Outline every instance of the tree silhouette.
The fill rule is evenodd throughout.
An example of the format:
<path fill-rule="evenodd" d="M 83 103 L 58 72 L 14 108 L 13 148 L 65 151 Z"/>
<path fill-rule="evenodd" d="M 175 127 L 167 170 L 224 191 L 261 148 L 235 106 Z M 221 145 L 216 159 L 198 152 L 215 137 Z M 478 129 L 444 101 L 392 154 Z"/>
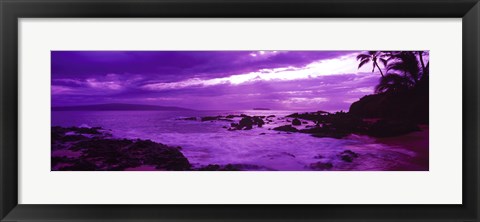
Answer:
<path fill-rule="evenodd" d="M 385 57 L 382 51 L 366 51 L 368 52 L 357 55 L 356 59 L 360 62 L 358 68 L 359 69 L 368 63 L 372 62 L 372 74 L 375 70 L 376 67 L 380 72 L 381 76 L 384 77 L 384 75 L 378 63 L 380 61 L 384 66 L 385 67 L 387 63 L 387 59 L 383 58 Z"/>
<path fill-rule="evenodd" d="M 394 92 L 404 91 L 412 88 L 419 87 L 428 88 L 429 63 L 428 59 L 425 64 L 424 56 L 428 56 L 428 51 L 370 51 L 367 53 L 362 53 L 357 56 L 357 60 L 360 60 L 359 68 L 360 67 L 371 61 L 375 63 L 375 61 L 381 61 L 386 69 L 386 74 L 381 76 L 379 83 L 375 89 L 375 93 Z M 376 67 L 381 71 L 377 63 L 374 67 Z"/>

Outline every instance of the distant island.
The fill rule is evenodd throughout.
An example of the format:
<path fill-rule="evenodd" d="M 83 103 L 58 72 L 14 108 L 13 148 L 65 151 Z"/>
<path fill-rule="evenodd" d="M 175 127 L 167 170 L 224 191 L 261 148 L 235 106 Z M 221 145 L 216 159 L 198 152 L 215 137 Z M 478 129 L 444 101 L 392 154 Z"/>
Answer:
<path fill-rule="evenodd" d="M 140 104 L 134 104 L 112 103 L 107 104 L 98 104 L 90 105 L 68 106 L 64 106 L 52 107 L 52 111 L 192 111 L 192 109 L 182 108 L 183 107 L 165 106 L 148 105 Z"/>
<path fill-rule="evenodd" d="M 272 109 L 266 108 L 253 108 L 253 110 L 270 110 Z"/>

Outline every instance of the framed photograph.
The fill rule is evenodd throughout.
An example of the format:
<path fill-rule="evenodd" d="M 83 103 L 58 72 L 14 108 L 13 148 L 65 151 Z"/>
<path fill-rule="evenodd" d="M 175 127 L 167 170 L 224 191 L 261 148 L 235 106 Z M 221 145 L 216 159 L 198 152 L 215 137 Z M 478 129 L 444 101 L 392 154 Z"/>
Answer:
<path fill-rule="evenodd" d="M 148 220 L 163 221 L 366 221 L 479 221 L 478 95 L 479 91 L 479 37 L 480 6 L 477 0 L 354 1 L 330 0 L 295 1 L 287 0 L 259 1 L 168 1 L 160 0 L 136 1 L 47 0 L 25 1 L 0 1 L 1 20 L 0 201 L 0 221 L 144 221 Z"/>

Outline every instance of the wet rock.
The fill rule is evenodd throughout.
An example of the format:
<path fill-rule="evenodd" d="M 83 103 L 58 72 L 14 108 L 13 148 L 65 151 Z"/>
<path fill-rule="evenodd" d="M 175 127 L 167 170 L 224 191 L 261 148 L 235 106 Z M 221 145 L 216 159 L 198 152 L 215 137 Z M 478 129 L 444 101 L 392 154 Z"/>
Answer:
<path fill-rule="evenodd" d="M 312 169 L 317 170 L 329 170 L 329 169 L 333 168 L 333 164 L 329 162 L 323 163 L 325 162 L 315 162 L 317 163 L 313 163 L 308 166 Z"/>
<path fill-rule="evenodd" d="M 308 120 L 316 120 L 320 118 L 325 115 L 329 114 L 328 112 L 322 111 L 319 111 L 315 112 L 310 112 L 304 113 L 298 114 L 300 113 L 294 113 L 287 116 L 287 117 L 303 119 Z"/>
<path fill-rule="evenodd" d="M 79 128 L 73 127 L 72 130 L 79 134 L 93 134 L 93 135 L 97 134 L 101 134 L 102 133 L 98 131 L 102 128 L 98 127 L 89 128 L 85 127 L 81 127 Z"/>
<path fill-rule="evenodd" d="M 321 155 L 317 155 L 313 157 L 315 158 L 313 159 L 320 159 L 325 157 Z"/>
<path fill-rule="evenodd" d="M 262 116 L 255 116 L 252 118 L 253 124 L 254 124 L 258 126 L 258 127 L 262 127 L 265 123 L 263 119 L 262 120 Z"/>
<path fill-rule="evenodd" d="M 109 138 L 110 135 L 105 133 L 92 138 L 86 137 L 74 137 L 82 139 L 65 142 L 65 138 L 73 137 L 79 135 L 65 135 L 66 132 L 71 132 L 72 129 L 62 128 L 52 129 L 55 135 L 52 135 L 52 148 L 65 149 L 82 153 L 77 157 L 53 157 L 51 162 L 52 164 L 52 170 L 77 170 L 82 171 L 105 170 L 124 170 L 128 168 L 138 167 L 142 165 L 154 165 L 159 170 L 189 170 L 191 167 L 189 161 L 180 151 L 181 147 L 172 147 L 149 140 L 139 140 Z M 86 132 L 83 128 L 81 131 Z"/>
<path fill-rule="evenodd" d="M 298 132 L 298 130 L 294 127 L 290 125 L 283 125 L 285 126 L 281 126 L 273 128 L 273 130 L 279 131 L 290 132 Z"/>
<path fill-rule="evenodd" d="M 301 132 L 311 134 L 312 136 L 320 138 L 324 138 L 326 137 L 340 139 L 349 135 L 351 133 L 347 131 L 342 131 L 342 130 L 329 127 L 309 127 L 299 131 Z"/>
<path fill-rule="evenodd" d="M 66 135 L 58 139 L 62 142 L 67 142 L 78 141 L 86 139 L 88 139 L 88 137 L 81 135 L 76 134 L 74 135 Z"/>
<path fill-rule="evenodd" d="M 358 158 L 359 154 L 354 152 L 350 150 L 345 150 L 340 154 L 344 154 L 349 155 L 356 158 L 357 156 Z"/>
<path fill-rule="evenodd" d="M 102 129 L 101 127 L 94 127 L 90 128 L 84 127 L 66 127 L 54 126 L 52 127 L 51 128 L 51 134 L 53 139 L 56 136 L 64 136 L 68 134 L 68 132 L 72 132 L 75 134 L 87 134 L 98 135 L 103 133 L 99 130 L 103 130 Z"/>
<path fill-rule="evenodd" d="M 242 129 L 247 128 L 252 129 L 253 123 L 254 123 L 251 117 L 243 117 L 239 122 L 238 127 L 237 125 L 237 129 Z"/>
<path fill-rule="evenodd" d="M 352 157 L 348 155 L 341 155 L 341 160 L 342 160 L 346 162 L 352 162 L 353 161 L 353 157 Z"/>
<path fill-rule="evenodd" d="M 353 162 L 354 159 L 359 157 L 359 154 L 356 153 L 350 150 L 346 150 L 342 151 L 339 155 L 341 160 L 345 161 L 346 162 Z"/>
<path fill-rule="evenodd" d="M 231 164 L 223 165 L 213 164 L 209 164 L 209 165 L 202 167 L 197 170 L 202 171 L 237 171 L 241 170 L 239 167 Z"/>
<path fill-rule="evenodd" d="M 296 118 L 292 120 L 292 125 L 298 126 L 302 124 L 300 120 Z"/>
<path fill-rule="evenodd" d="M 251 164 L 228 164 L 224 165 L 214 164 L 209 164 L 209 165 L 198 168 L 195 170 L 202 171 L 233 171 L 252 170 L 257 170 L 255 171 L 264 170 L 274 170 L 265 167 Z"/>
<path fill-rule="evenodd" d="M 238 124 L 231 123 L 231 127 L 235 127 L 238 130 L 244 129 L 245 130 L 249 130 L 253 128 L 253 126 L 262 127 L 265 123 L 260 116 L 255 116 L 251 117 L 249 116 L 245 116 L 240 120 Z"/>

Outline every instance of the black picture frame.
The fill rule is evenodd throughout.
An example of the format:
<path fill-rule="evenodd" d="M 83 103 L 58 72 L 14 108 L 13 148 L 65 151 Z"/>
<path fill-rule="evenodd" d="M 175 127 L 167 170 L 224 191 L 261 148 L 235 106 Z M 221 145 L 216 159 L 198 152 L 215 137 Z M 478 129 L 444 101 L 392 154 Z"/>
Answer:
<path fill-rule="evenodd" d="M 60 0 L 0 0 L 1 29 L 0 90 L 0 219 L 4 221 L 157 221 L 329 221 L 479 221 L 479 139 L 479 52 L 480 5 L 477 0 L 276 0 L 144 0 L 140 1 L 132 0 Z M 306 18 L 315 17 L 427 18 L 462 18 L 463 52 L 462 80 L 463 88 L 463 205 L 457 205 L 32 205 L 18 204 L 18 74 L 18 18 L 53 18 L 67 18 L 86 17 L 90 18 L 149 17 L 211 17 L 215 18 L 238 17 L 281 18 L 302 17 Z"/>

